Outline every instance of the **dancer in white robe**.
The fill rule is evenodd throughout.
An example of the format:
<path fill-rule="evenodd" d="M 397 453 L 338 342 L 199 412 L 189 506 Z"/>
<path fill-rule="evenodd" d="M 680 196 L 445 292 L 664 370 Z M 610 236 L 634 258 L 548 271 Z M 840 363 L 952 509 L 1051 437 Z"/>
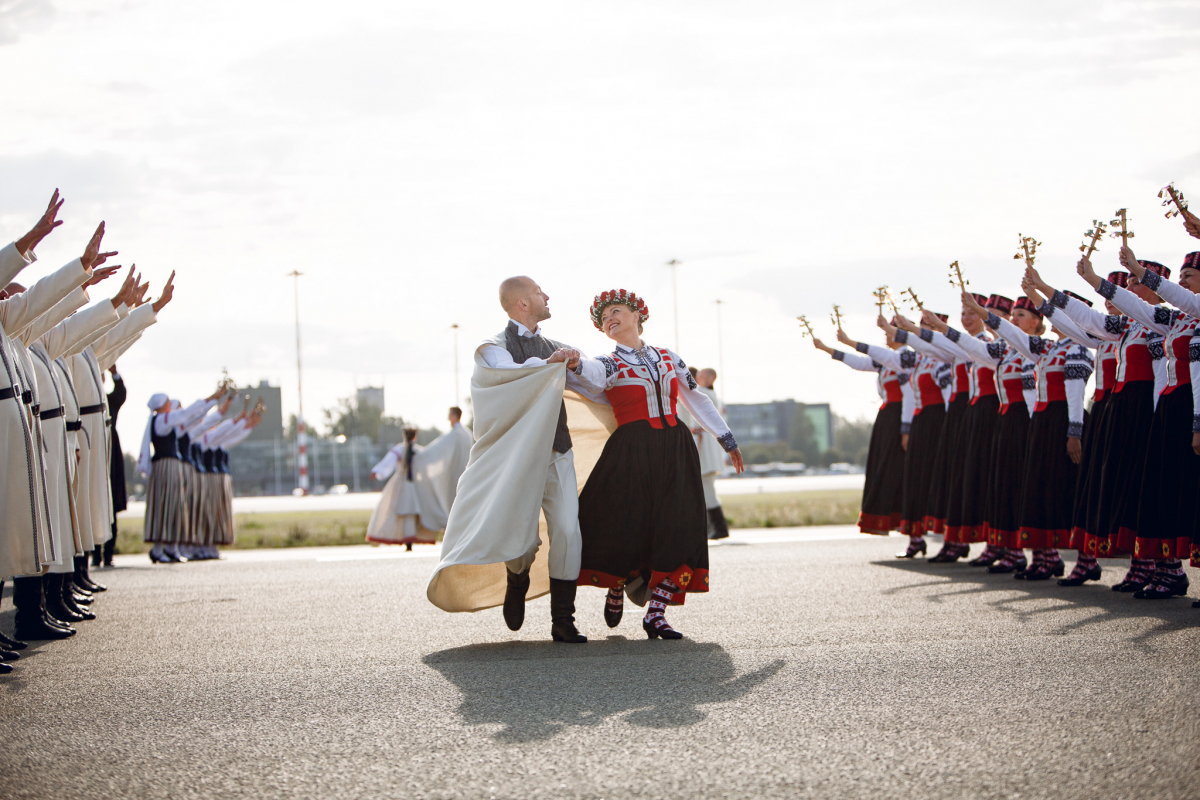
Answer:
<path fill-rule="evenodd" d="M 435 544 L 439 533 L 443 531 L 456 493 L 458 481 L 469 460 L 472 438 L 461 422 L 461 409 L 453 408 L 450 413 L 451 430 L 425 447 L 415 444 L 416 428 L 405 429 L 406 441 L 392 448 L 379 463 L 372 468 L 371 476 L 373 480 L 389 478 L 368 526 L 366 541 L 388 544 L 404 544 L 409 551 L 414 543 Z"/>

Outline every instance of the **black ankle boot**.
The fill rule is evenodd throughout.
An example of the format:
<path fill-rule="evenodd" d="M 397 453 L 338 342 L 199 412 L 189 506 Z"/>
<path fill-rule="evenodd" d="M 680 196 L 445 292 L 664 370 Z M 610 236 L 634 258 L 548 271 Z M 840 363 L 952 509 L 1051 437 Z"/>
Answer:
<path fill-rule="evenodd" d="M 17 651 L 26 649 L 28 646 L 27 642 L 17 640 L 0 633 L 0 647 L 12 651 Z"/>
<path fill-rule="evenodd" d="M 96 546 L 91 553 L 91 565 L 95 567 L 101 567 L 102 551 L 102 546 Z"/>
<path fill-rule="evenodd" d="M 68 623 L 77 622 L 85 618 L 67 607 L 63 599 L 63 591 L 64 575 L 60 573 L 50 573 L 43 576 L 45 603 L 46 610 L 52 618 Z"/>
<path fill-rule="evenodd" d="M 117 527 L 115 522 L 112 527 L 112 537 L 103 545 L 102 562 L 104 567 L 111 567 L 113 564 L 113 557 L 115 552 L 115 548 L 117 533 Z"/>
<path fill-rule="evenodd" d="M 75 565 L 74 580 L 82 588 L 90 592 L 105 592 L 107 587 L 97 584 L 91 580 L 88 571 L 88 559 L 86 555 L 84 556 L 75 556 Z"/>
<path fill-rule="evenodd" d="M 72 583 L 69 574 L 63 576 L 62 587 L 62 596 L 63 604 L 68 610 L 82 619 L 87 620 L 93 620 L 97 617 L 94 613 L 77 603 L 74 595 Z"/>
<path fill-rule="evenodd" d="M 504 619 L 510 630 L 516 631 L 520 629 L 524 619 L 526 594 L 530 584 L 529 569 L 519 574 L 506 569 L 507 575 L 507 586 L 503 609 Z"/>
<path fill-rule="evenodd" d="M 709 539 L 716 540 L 730 537 L 729 528 L 722 507 L 718 506 L 715 508 L 708 509 L 708 516 L 711 528 Z"/>
<path fill-rule="evenodd" d="M 552 639 L 557 642 L 574 643 L 583 643 L 587 641 L 586 637 L 579 633 L 574 623 L 575 600 L 576 594 L 576 582 L 572 580 L 561 580 L 550 578 L 550 589 L 552 625 Z"/>
<path fill-rule="evenodd" d="M 63 639 L 76 634 L 73 629 L 52 624 L 45 616 L 43 577 L 18 577 L 13 580 L 13 600 L 16 607 L 15 626 L 15 635 L 21 639 L 36 640 Z"/>

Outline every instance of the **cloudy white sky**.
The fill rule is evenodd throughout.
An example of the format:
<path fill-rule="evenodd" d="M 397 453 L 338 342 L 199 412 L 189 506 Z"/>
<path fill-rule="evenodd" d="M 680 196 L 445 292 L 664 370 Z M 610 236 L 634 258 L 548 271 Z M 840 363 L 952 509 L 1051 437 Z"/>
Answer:
<path fill-rule="evenodd" d="M 366 383 L 386 385 L 388 412 L 435 425 L 455 398 L 451 323 L 461 325 L 462 385 L 466 392 L 471 344 L 504 324 L 494 290 L 504 276 L 529 273 L 551 294 L 550 334 L 595 353 L 607 347 L 585 316 L 592 295 L 617 285 L 643 293 L 652 308 L 647 341 L 675 346 L 669 259 L 680 259 L 678 350 L 693 365 L 717 365 L 716 299 L 723 302 L 726 401 L 825 400 L 846 417 L 871 416 L 877 403 L 871 380 L 819 356 L 799 335 L 794 316 L 808 313 L 828 339 L 830 303 L 843 304 L 852 335 L 871 336 L 871 287 L 913 285 L 931 307 L 956 310 L 945 266 L 957 258 L 978 291 L 1018 293 L 1017 233 L 1037 235 L 1049 280 L 1075 286 L 1073 253 L 1091 220 L 1128 206 L 1140 255 L 1176 266 L 1197 243 L 1162 216 L 1155 193 L 1169 180 L 1200 201 L 1200 2 L 1017 1 L 993 5 L 932 0 L 839 2 L 357 2 L 0 0 L 0 235 L 12 239 L 26 229 L 56 186 L 66 196 L 65 224 L 42 248 L 35 276 L 77 254 L 98 219 L 108 220 L 110 243 L 158 284 L 177 269 L 177 300 L 121 365 L 136 405 L 160 389 L 189 399 L 208 392 L 224 366 L 240 381 L 283 383 L 286 415 L 296 403 L 291 270 L 300 269 L 307 417 Z M 136 441 L 144 418 L 133 407 L 120 418 L 125 441 Z M 1098 262 L 1110 267 L 1116 247 L 1109 239 Z"/>

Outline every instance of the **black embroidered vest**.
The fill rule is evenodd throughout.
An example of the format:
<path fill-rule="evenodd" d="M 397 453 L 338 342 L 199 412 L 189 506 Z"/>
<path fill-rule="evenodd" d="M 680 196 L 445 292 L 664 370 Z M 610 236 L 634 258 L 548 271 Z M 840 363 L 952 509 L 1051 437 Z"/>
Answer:
<path fill-rule="evenodd" d="M 506 349 L 517 363 L 522 363 L 532 357 L 547 359 L 559 348 L 558 343 L 553 342 L 538 334 L 531 337 L 524 337 L 519 334 L 516 324 L 510 321 L 505 332 Z M 567 424 L 567 414 L 564 401 L 560 407 L 559 418 L 553 444 L 553 452 L 566 453 L 571 449 L 572 444 Z"/>

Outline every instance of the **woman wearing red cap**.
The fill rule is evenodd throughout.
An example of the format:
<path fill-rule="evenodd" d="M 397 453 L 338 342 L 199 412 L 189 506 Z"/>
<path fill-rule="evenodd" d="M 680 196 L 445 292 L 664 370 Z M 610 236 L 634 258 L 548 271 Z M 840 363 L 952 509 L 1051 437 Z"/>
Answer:
<path fill-rule="evenodd" d="M 683 636 L 665 621 L 665 606 L 683 603 L 687 593 L 709 591 L 707 521 L 698 454 L 689 428 L 676 420 L 677 404 L 680 400 L 695 419 L 721 443 L 739 474 L 744 469 L 742 457 L 731 431 L 709 398 L 699 390 L 682 359 L 670 350 L 647 345 L 640 336 L 649 311 L 642 298 L 623 289 L 598 294 L 590 310 L 593 323 L 618 345 L 611 354 L 593 359 L 581 357 L 580 381 L 604 395 L 612 406 L 619 427 L 609 438 L 579 497 L 582 556 L 578 584 L 608 588 L 604 617 L 611 628 L 620 623 L 625 590 L 635 602 L 648 601 L 643 627 L 649 638 L 679 639 Z"/>

